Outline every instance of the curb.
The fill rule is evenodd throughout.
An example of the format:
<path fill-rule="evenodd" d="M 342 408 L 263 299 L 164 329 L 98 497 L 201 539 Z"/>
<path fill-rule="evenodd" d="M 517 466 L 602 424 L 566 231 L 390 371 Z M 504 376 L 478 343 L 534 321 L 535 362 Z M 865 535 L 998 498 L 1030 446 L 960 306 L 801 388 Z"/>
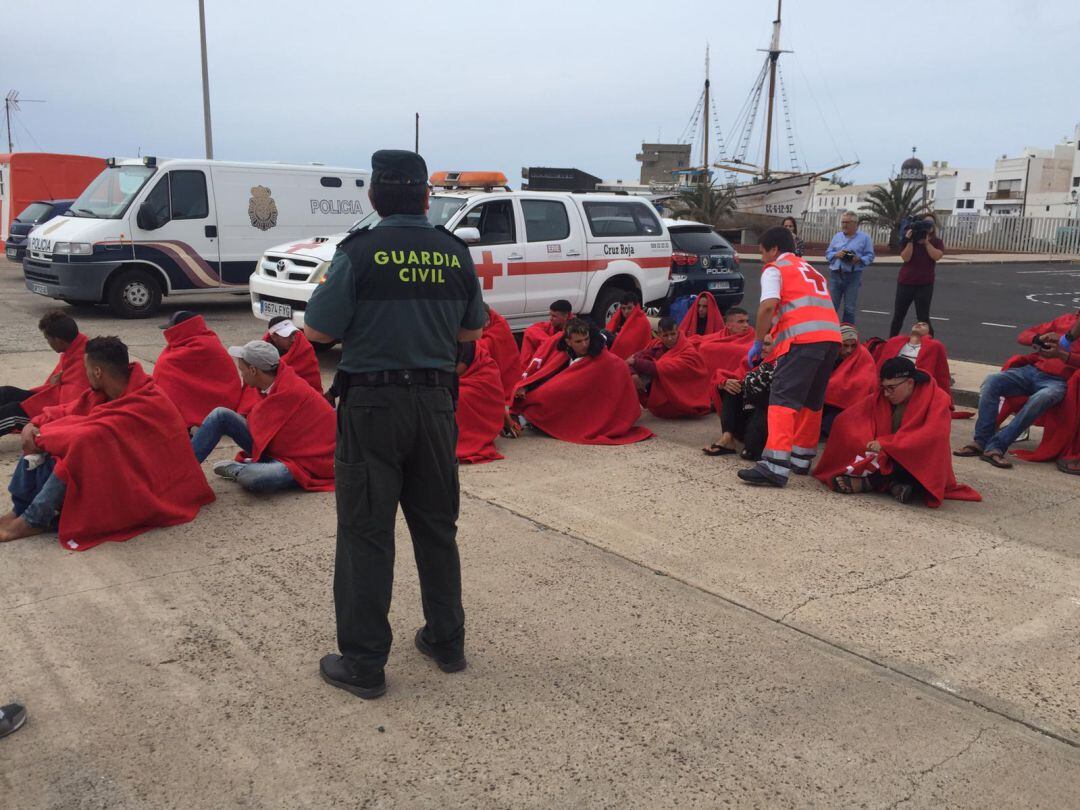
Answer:
<path fill-rule="evenodd" d="M 979 392 L 953 388 L 952 393 L 954 404 L 958 406 L 962 406 L 966 408 L 977 408 L 979 400 Z"/>

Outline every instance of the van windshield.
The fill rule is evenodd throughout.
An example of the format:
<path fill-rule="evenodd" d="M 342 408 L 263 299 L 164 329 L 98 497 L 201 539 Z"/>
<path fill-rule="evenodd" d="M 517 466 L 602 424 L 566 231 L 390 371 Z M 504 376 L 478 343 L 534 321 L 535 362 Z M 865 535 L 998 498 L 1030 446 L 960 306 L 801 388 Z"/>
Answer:
<path fill-rule="evenodd" d="M 460 198 L 435 196 L 430 198 L 427 216 L 433 226 L 443 226 L 462 208 L 466 201 Z M 365 230 L 374 227 L 383 218 L 374 210 L 366 216 L 351 226 L 348 231 Z"/>
<path fill-rule="evenodd" d="M 71 206 L 70 210 L 71 216 L 110 219 L 118 219 L 123 216 L 131 202 L 156 170 L 143 165 L 121 165 L 107 168 L 93 180 Z"/>

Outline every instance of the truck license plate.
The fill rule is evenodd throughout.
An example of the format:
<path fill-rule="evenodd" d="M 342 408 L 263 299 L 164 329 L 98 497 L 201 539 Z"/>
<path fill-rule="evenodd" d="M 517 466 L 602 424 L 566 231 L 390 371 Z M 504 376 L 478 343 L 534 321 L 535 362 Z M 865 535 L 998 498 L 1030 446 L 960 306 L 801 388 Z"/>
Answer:
<path fill-rule="evenodd" d="M 46 285 L 38 283 L 31 283 L 31 291 L 37 294 L 43 295 L 47 295 L 48 291 Z"/>
<path fill-rule="evenodd" d="M 262 315 L 273 317 L 282 316 L 288 318 L 292 318 L 292 307 L 289 305 L 264 300 L 260 302 Z"/>
<path fill-rule="evenodd" d="M 730 288 L 730 282 L 724 281 L 717 281 L 713 282 L 708 282 L 708 290 L 726 290 Z"/>

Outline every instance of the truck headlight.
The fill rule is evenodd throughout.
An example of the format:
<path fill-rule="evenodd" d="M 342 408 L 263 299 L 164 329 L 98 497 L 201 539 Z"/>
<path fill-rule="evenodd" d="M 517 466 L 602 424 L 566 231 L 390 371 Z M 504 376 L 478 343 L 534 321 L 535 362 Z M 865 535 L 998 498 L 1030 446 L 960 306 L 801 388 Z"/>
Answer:
<path fill-rule="evenodd" d="M 75 242 L 56 242 L 53 246 L 53 253 L 67 255 L 90 255 L 93 251 L 93 247 L 91 243 Z"/>
<path fill-rule="evenodd" d="M 322 261 L 316 268 L 309 277 L 309 283 L 320 284 L 325 281 L 326 275 L 331 263 L 330 261 Z"/>

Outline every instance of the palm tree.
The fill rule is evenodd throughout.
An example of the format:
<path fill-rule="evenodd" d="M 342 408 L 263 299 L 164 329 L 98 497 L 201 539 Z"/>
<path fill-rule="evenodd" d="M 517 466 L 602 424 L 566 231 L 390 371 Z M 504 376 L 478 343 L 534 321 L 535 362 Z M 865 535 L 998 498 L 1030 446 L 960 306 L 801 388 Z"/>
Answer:
<path fill-rule="evenodd" d="M 868 192 L 862 204 L 863 212 L 859 217 L 859 221 L 885 226 L 890 228 L 889 249 L 894 252 L 898 251 L 900 238 L 899 229 L 905 219 L 925 215 L 931 211 L 922 196 L 922 187 L 917 184 L 905 182 L 899 178 L 893 178 L 885 185 L 881 185 Z"/>
<path fill-rule="evenodd" d="M 689 187 L 680 191 L 675 203 L 674 215 L 676 219 L 683 218 L 693 219 L 716 227 L 725 216 L 735 209 L 734 193 L 731 189 L 717 187 L 714 180 L 707 184 L 700 184 Z"/>

